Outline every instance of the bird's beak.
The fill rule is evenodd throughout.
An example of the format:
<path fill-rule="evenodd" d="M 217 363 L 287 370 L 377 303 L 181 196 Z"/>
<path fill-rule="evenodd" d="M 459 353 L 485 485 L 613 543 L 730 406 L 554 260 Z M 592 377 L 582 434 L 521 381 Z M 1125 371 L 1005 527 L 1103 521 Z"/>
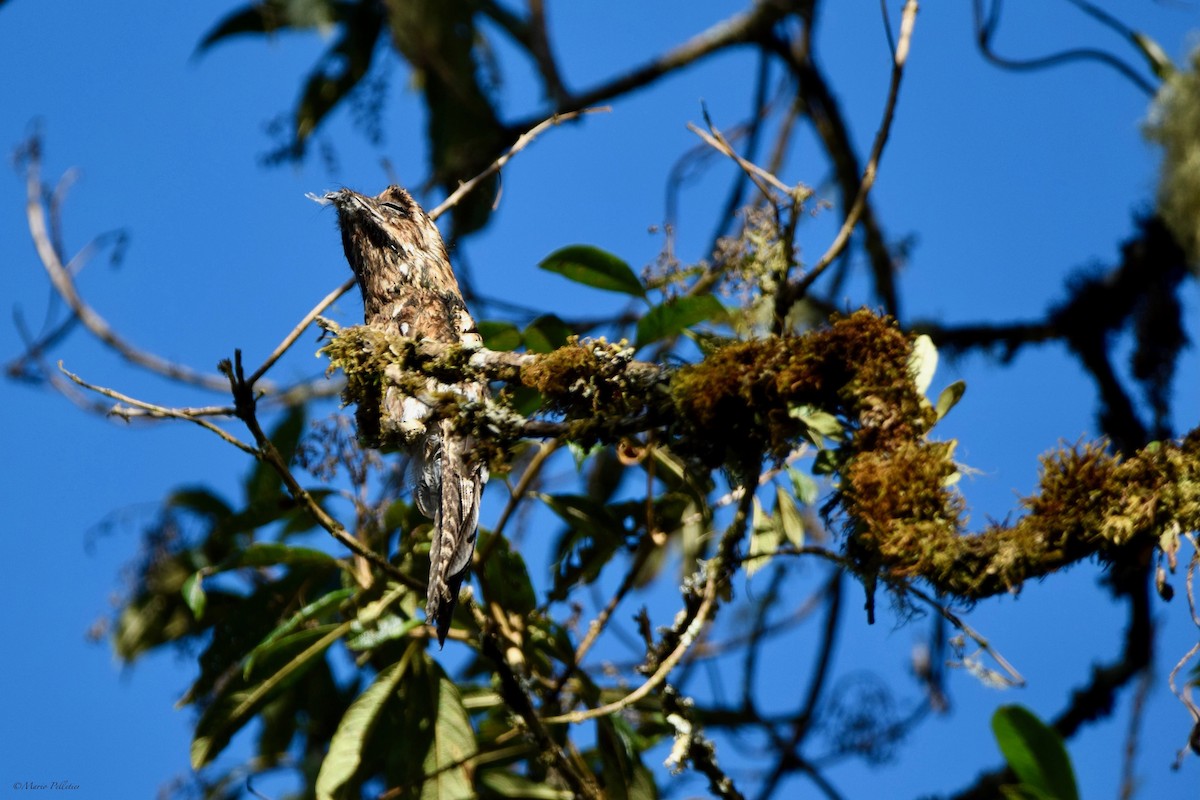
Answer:
<path fill-rule="evenodd" d="M 340 209 L 352 204 L 360 196 L 348 189 L 342 189 L 321 195 L 309 192 L 305 196 L 309 199 L 321 205 L 332 205 Z M 355 203 L 355 205 L 361 205 L 361 203 Z"/>

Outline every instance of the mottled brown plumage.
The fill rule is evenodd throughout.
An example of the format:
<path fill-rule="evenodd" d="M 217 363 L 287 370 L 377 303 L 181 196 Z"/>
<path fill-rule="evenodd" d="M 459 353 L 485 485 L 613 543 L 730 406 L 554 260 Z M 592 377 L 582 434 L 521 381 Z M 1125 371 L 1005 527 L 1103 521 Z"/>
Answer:
<path fill-rule="evenodd" d="M 466 308 L 438 228 L 405 189 L 393 185 L 374 198 L 345 189 L 324 196 L 337 208 L 344 249 L 364 299 L 365 324 L 405 337 L 479 347 L 482 341 Z M 361 436 L 374 445 L 403 447 L 410 453 L 415 481 L 413 496 L 420 510 L 434 521 L 426 615 L 436 627 L 439 643 L 444 642 L 462 581 L 465 577 L 475 545 L 480 498 L 487 476 L 485 466 L 473 458 L 473 440 L 455 432 L 450 421 L 427 421 L 433 397 L 450 391 L 477 401 L 486 396 L 486 385 L 471 380 L 451 387 L 430 379 L 424 396 L 403 395 L 396 386 L 385 387 L 373 410 L 360 401 L 358 415 Z"/>

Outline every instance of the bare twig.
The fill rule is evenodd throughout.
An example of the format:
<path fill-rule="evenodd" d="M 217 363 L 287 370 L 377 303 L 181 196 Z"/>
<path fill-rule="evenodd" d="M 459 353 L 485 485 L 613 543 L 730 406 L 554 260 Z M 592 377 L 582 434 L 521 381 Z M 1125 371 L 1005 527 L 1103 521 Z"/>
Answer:
<path fill-rule="evenodd" d="M 657 661 L 655 671 L 638 687 L 616 701 L 594 708 L 543 718 L 543 723 L 567 723 L 576 724 L 620 711 L 638 702 L 663 683 L 672 670 L 677 666 L 696 641 L 715 610 L 721 585 L 727 579 L 729 565 L 725 560 L 731 556 L 735 543 L 741 539 L 749 519 L 754 492 L 746 492 L 742 497 L 735 515 L 724 535 L 716 557 L 704 564 L 700 572 L 704 577 L 704 586 L 698 606 L 692 612 L 682 615 L 667 635 L 676 638 L 676 643 L 665 657 Z"/>
<path fill-rule="evenodd" d="M 497 172 L 516 154 L 525 148 L 540 134 L 549 128 L 587 114 L 611 112 L 611 107 L 586 108 L 554 114 L 534 125 L 521 135 L 508 151 L 495 160 L 488 168 L 460 186 L 428 214 L 434 221 L 451 208 L 458 204 L 464 196 L 474 189 L 481 182 Z"/>
<path fill-rule="evenodd" d="M 40 163 L 37 157 L 37 148 L 31 146 L 26 175 L 27 191 L 26 212 L 30 231 L 36 250 L 53 286 L 85 327 L 100 341 L 131 363 L 171 379 L 216 391 L 227 390 L 227 383 L 218 375 L 202 373 L 134 346 L 118 335 L 109 324 L 82 299 L 52 240 L 42 197 L 42 185 L 40 179 Z M 270 392 L 275 388 L 269 384 L 259 388 Z"/>
<path fill-rule="evenodd" d="M 977 644 L 982 651 L 986 653 L 1003 669 L 1007 676 L 1000 676 L 1008 686 L 1025 686 L 1025 678 L 992 646 L 988 640 L 968 625 L 945 605 L 939 602 L 925 592 L 910 584 L 906 583 L 900 586 L 901 591 L 908 593 L 920 599 L 936 611 L 952 625 Z"/>
<path fill-rule="evenodd" d="M 719 131 L 709 121 L 709 128 L 711 134 L 701 129 L 693 123 L 689 123 L 687 127 L 707 144 L 727 156 L 736 163 L 755 184 L 763 195 L 769 199 L 773 196 L 767 184 L 785 195 L 790 195 L 793 190 L 772 174 L 741 157 Z"/>
<path fill-rule="evenodd" d="M 917 0 L 907 0 L 902 12 L 899 37 L 895 52 L 889 89 L 882 120 L 877 132 L 856 196 L 835 238 L 826 251 L 804 277 L 788 288 L 789 306 L 804 295 L 811 286 L 844 250 L 865 209 L 868 195 L 875 181 L 881 156 L 889 137 L 898 98 L 898 94 L 910 46 L 918 5 Z"/>
<path fill-rule="evenodd" d="M 768 35 L 773 26 L 793 12 L 793 3 L 776 0 L 756 0 L 750 9 L 715 24 L 677 47 L 613 80 L 567 98 L 559 103 L 556 110 L 560 113 L 582 109 L 635 91 L 700 60 L 730 47 L 760 40 Z M 524 122 L 515 127 L 530 128 L 534 122 Z"/>
<path fill-rule="evenodd" d="M 146 415 L 156 418 L 172 418 L 192 422 L 211 431 L 230 444 L 251 455 L 258 457 L 259 453 L 255 448 L 243 442 L 216 425 L 186 409 L 170 408 L 145 402 L 113 390 L 86 382 L 77 375 L 65 369 L 61 361 L 58 364 L 58 369 L 77 385 L 145 412 Z M 115 415 L 126 417 L 126 413 L 118 405 L 109 412 Z"/>
<path fill-rule="evenodd" d="M 1110 53 L 1096 48 L 1075 48 L 1044 56 L 1026 59 L 1013 59 L 998 55 L 992 48 L 992 40 L 999 22 L 1000 1 L 995 2 L 985 21 L 983 0 L 974 0 L 974 22 L 976 37 L 980 51 L 987 60 L 999 67 L 1016 71 L 1034 71 L 1077 61 L 1096 61 L 1115 69 L 1148 96 L 1153 96 L 1158 89 L 1128 64 Z M 1093 4 L 1076 0 L 1067 0 L 1086 13 L 1130 40 L 1138 48 L 1138 34 Z"/>
<path fill-rule="evenodd" d="M 384 557 L 366 547 L 348 533 L 342 525 L 327 512 L 295 478 L 286 462 L 259 424 L 256 415 L 256 398 L 254 388 L 245 378 L 241 362 L 241 351 L 237 350 L 232 364 L 228 361 L 222 362 L 221 367 L 227 378 L 234 397 L 236 414 L 251 432 L 258 447 L 254 452 L 255 457 L 271 466 L 279 476 L 293 498 L 307 509 L 314 519 L 338 541 L 356 555 L 375 566 L 394 579 L 410 588 L 424 592 L 424 585 L 395 567 Z M 369 575 L 355 575 L 364 587 L 370 584 Z"/>
<path fill-rule="evenodd" d="M 312 308 L 276 348 L 264 362 L 246 381 L 252 385 L 256 385 L 261 378 L 295 342 L 309 325 L 327 308 L 355 285 L 355 279 L 351 277 L 345 281 L 342 285 L 328 294 Z"/>

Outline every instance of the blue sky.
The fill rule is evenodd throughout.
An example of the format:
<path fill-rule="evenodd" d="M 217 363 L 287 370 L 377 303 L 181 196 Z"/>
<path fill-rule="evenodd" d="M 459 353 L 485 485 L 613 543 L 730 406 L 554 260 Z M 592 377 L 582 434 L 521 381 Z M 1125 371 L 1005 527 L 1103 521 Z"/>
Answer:
<path fill-rule="evenodd" d="M 407 184 L 424 179 L 422 110 L 401 76 L 392 79 L 383 146 L 371 147 L 341 111 L 320 135 L 337 153 L 336 167 L 314 159 L 294 167 L 263 168 L 258 160 L 272 145 L 264 125 L 291 107 L 301 77 L 325 47 L 317 35 L 233 42 L 193 59 L 194 46 L 217 18 L 239 4 L 77 3 L 11 0 L 0 11 L 0 148 L 12 152 L 37 123 L 44 136 L 46 178 L 79 169 L 64 213 L 68 252 L 107 230 L 126 229 L 131 244 L 119 268 L 96 258 L 79 279 L 85 298 L 129 340 L 205 370 L 240 346 L 252 364 L 262 359 L 313 304 L 348 275 L 331 213 L 303 197 L 343 184 L 374 194 L 388 182 L 383 157 Z M 243 456 L 207 433 L 184 425 L 126 426 L 83 413 L 57 395 L 4 381 L 6 531 L 0 542 L 5 605 L 15 611 L 1 668 L 0 797 L 17 796 L 13 783 L 70 781 L 76 798 L 146 797 L 187 766 L 191 714 L 172 708 L 195 672 L 189 659 L 156 654 L 125 670 L 85 633 L 106 612 L 155 503 L 176 486 L 204 482 L 232 496 L 249 465 Z M 987 66 L 972 45 L 968 3 L 922 5 L 897 118 L 874 196 L 889 236 L 917 235 L 916 248 L 900 280 L 906 323 L 931 316 L 958 322 L 1038 317 L 1074 268 L 1114 261 L 1136 211 L 1152 203 L 1158 153 L 1139 136 L 1148 98 L 1112 72 L 1090 64 L 1019 76 Z M 545 135 L 505 170 L 503 198 L 492 227 L 458 251 L 487 293 L 562 313 L 616 309 L 619 301 L 536 269 L 537 261 L 562 245 L 585 241 L 615 252 L 637 268 L 654 260 L 662 241 L 646 229 L 662 221 L 666 178 L 677 156 L 697 143 L 685 124 L 700 121 L 702 99 L 718 126 L 734 126 L 747 110 L 753 65 L 749 54 L 733 51 L 616 103 L 613 112 Z M 1098 571 L 1088 565 L 973 610 L 968 617 L 1027 677 L 1029 688 L 1000 694 L 957 672 L 951 681 L 955 711 L 921 726 L 892 765 L 873 769 L 852 762 L 832 772 L 848 798 L 953 790 L 998 759 L 986 722 L 995 705 L 1018 701 L 1049 717 L 1095 657 L 1112 658 L 1125 619 L 1097 587 Z M 1027 351 L 1009 368 L 975 357 L 943 366 L 932 389 L 965 378 L 969 392 L 938 432 L 960 440 L 958 456 L 979 472 L 963 482 L 975 525 L 1006 516 L 1034 485 L 1037 457 L 1060 442 L 1095 436 L 1093 386 L 1059 346 Z M 665 2 L 648 11 L 631 1 L 550 7 L 570 85 L 581 88 L 648 57 L 729 15 L 740 3 Z M 874 3 L 829 3 L 818 50 L 863 152 L 870 145 L 887 87 L 887 46 Z M 50 294 L 25 228 L 23 181 L 11 169 L 0 183 L 0 214 L 5 310 L 38 331 Z M 1190 721 L 1160 681 L 1151 694 L 1137 762 L 1145 798 L 1194 798 L 1200 767 L 1194 757 L 1179 774 L 1167 769 Z M 1014 54 L 1035 54 L 1069 45 L 1121 46 L 1065 3 L 1012 3 L 998 42 Z M 91 380 L 165 405 L 190 405 L 220 401 L 132 370 L 95 342 L 78 335 L 60 353 L 68 368 Z M 869 628 L 851 613 L 837 661 L 840 674 L 882 665 L 900 675 L 918 631 L 885 623 Z M 1115 795 L 1126 716 L 1121 714 L 1070 743 L 1085 798 Z M 680 256 L 699 259 L 732 173 L 721 168 L 688 184 L 681 204 Z M 1181 63 L 1200 21 L 1192 6 L 1144 2 L 1120 9 Z M 1160 604 L 1159 678 L 1196 639 L 1181 602 Z M 1174 425 L 1190 429 L 1200 408 L 1195 349 L 1181 366 Z M 826 168 L 810 140 L 794 151 L 782 178 L 822 186 Z M 313 336 L 306 336 L 274 372 L 282 380 L 318 373 Z M 526 75 L 514 68 L 504 112 L 525 118 L 537 102 Z M 835 217 L 824 213 L 806 226 L 803 255 L 814 259 L 829 241 Z M 10 315 L 0 326 L 0 355 L 13 358 L 22 344 Z M 1194 282 L 1187 291 L 1189 333 L 1200 338 Z M 338 303 L 334 316 L 350 323 L 360 311 L 353 295 Z M 859 280 L 847 286 L 846 304 L 867 302 Z M 499 512 L 485 504 L 485 525 Z"/>

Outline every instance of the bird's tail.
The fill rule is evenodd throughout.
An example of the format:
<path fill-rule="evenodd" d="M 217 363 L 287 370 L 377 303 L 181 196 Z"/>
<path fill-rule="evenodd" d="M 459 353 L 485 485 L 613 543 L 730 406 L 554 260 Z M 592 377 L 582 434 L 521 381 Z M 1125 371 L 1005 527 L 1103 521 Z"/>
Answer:
<path fill-rule="evenodd" d="M 414 452 L 414 469 L 417 473 L 414 494 L 419 509 L 434 522 L 426 612 L 427 619 L 435 625 L 439 643 L 443 643 L 448 632 L 461 585 L 466 576 L 476 542 L 480 499 L 486 478 L 486 468 L 472 457 L 472 440 L 455 433 L 450 421 L 441 421 L 431 426 Z"/>

